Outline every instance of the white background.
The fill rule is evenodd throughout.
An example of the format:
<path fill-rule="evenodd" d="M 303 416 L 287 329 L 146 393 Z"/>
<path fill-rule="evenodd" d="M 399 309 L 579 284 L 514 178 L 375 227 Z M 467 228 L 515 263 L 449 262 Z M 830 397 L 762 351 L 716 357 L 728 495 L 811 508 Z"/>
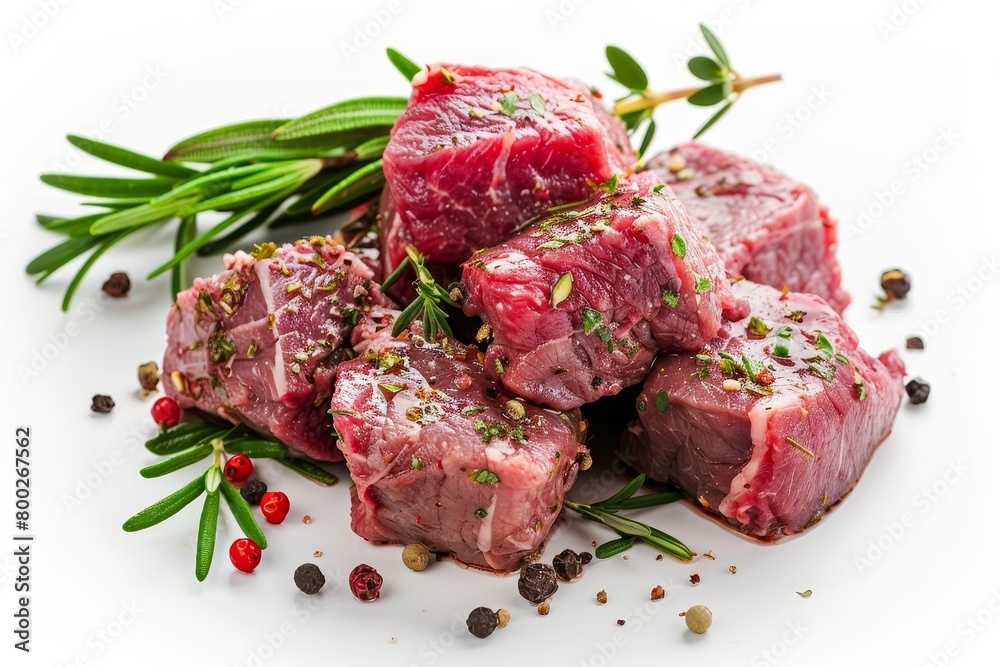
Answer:
<path fill-rule="evenodd" d="M 350 2 L 182 1 L 166 2 L 7 0 L 0 11 L 2 74 L 2 243 L 7 300 L 0 458 L 0 661 L 5 665 L 300 665 L 311 659 L 322 664 L 636 664 L 636 660 L 695 665 L 993 665 L 1000 650 L 1000 548 L 995 480 L 1000 461 L 996 432 L 997 224 L 996 26 L 999 12 L 987 2 L 713 0 L 709 2 Z M 165 279 L 146 284 L 140 277 L 169 254 L 166 233 L 108 254 L 85 281 L 69 314 L 60 314 L 59 299 L 72 270 L 39 288 L 22 272 L 27 259 L 57 240 L 34 225 L 34 212 L 73 212 L 76 200 L 40 185 L 39 172 L 102 169 L 63 142 L 65 132 L 87 134 L 154 154 L 194 131 L 243 119 L 295 115 L 343 98 L 373 93 L 406 94 L 406 86 L 382 54 L 392 44 L 415 59 L 523 65 L 604 85 L 603 45 L 625 45 L 648 67 L 654 88 L 691 85 L 682 63 L 703 51 L 696 22 L 712 22 L 742 74 L 784 73 L 784 83 L 750 91 L 708 136 L 709 143 L 762 158 L 814 186 L 842 224 L 840 254 L 847 288 L 856 299 L 846 314 L 870 352 L 901 345 L 908 334 L 923 333 L 928 350 L 904 355 L 911 375 L 924 375 L 934 387 L 928 405 L 902 408 L 896 427 L 847 501 L 809 535 L 768 548 L 743 540 L 681 505 L 645 512 L 644 518 L 718 558 L 684 565 L 637 547 L 629 558 L 591 565 L 582 580 L 559 591 L 549 616 L 541 619 L 517 596 L 515 581 L 465 571 L 445 561 L 418 575 L 403 569 L 396 548 L 374 548 L 349 532 L 347 478 L 328 491 L 262 463 L 266 480 L 292 497 L 293 512 L 283 526 L 266 528 L 272 545 L 252 577 L 233 571 L 225 550 L 237 533 L 231 522 L 222 524 L 214 570 L 202 585 L 193 576 L 196 507 L 145 533 L 127 535 L 119 529 L 124 518 L 187 481 L 189 472 L 147 482 L 136 471 L 152 460 L 139 443 L 150 434 L 149 404 L 136 398 L 135 366 L 161 356 L 168 297 Z M 33 438 L 32 654 L 13 651 L 13 439 L 16 425 L 31 425 Z M 905 307 L 880 314 L 870 309 L 881 271 L 897 264 L 912 274 L 913 290 Z M 686 138 L 709 113 L 679 104 L 658 111 L 661 149 Z M 360 561 L 375 565 L 386 578 L 382 600 L 362 606 L 339 585 Z M 478 605 L 511 609 L 512 625 L 481 642 L 455 622 Z M 565 520 L 546 554 L 610 537 L 597 525 Z M 323 595 L 307 599 L 292 585 L 292 570 L 301 562 L 317 562 L 330 580 Z M 716 623 L 704 637 L 687 634 L 677 613 L 697 602 L 713 609 Z M 136 284 L 127 301 L 101 300 L 100 285 L 112 270 L 127 270 Z M 615 484 L 594 473 L 581 479 L 577 494 L 608 494 Z M 119 404 L 108 417 L 89 413 L 90 396 L 97 392 L 112 394 Z M 648 591 L 658 583 L 669 589 L 666 600 L 650 604 Z M 610 602 L 598 607 L 593 595 L 604 587 Z M 197 266 L 206 274 L 219 266 L 214 259 Z"/>

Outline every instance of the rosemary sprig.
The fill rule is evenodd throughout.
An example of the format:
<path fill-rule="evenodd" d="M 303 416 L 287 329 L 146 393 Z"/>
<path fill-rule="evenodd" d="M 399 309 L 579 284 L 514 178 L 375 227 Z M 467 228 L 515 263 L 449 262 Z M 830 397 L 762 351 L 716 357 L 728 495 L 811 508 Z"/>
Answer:
<path fill-rule="evenodd" d="M 444 288 L 437 284 L 430 272 L 424 265 L 424 257 L 411 246 L 406 248 L 407 256 L 382 284 L 383 291 L 387 290 L 412 268 L 417 278 L 412 282 L 416 292 L 416 297 L 396 319 L 392 332 L 394 336 L 400 335 L 418 315 L 422 318 L 423 334 L 428 341 L 435 341 L 440 332 L 451 338 L 453 334 L 447 320 L 448 314 L 441 308 L 441 303 L 456 308 L 461 307 Z"/>
<path fill-rule="evenodd" d="M 50 186 L 99 200 L 82 202 L 101 210 L 76 217 L 37 216 L 41 226 L 66 236 L 65 240 L 31 260 L 26 269 L 40 283 L 81 255 L 90 253 L 66 289 L 62 307 L 66 311 L 82 279 L 102 254 L 134 233 L 177 220 L 173 257 L 149 274 L 150 279 L 170 270 L 172 295 L 188 284 L 184 271 L 185 260 L 195 253 L 220 252 L 257 227 L 341 211 L 378 195 L 385 181 L 380 164 L 391 126 L 406 107 L 406 98 L 369 97 L 343 101 L 295 119 L 273 119 L 238 123 L 203 132 L 176 143 L 162 160 L 98 141 L 72 135 L 67 138 L 75 146 L 98 158 L 148 175 L 132 177 L 101 177 L 44 173 L 40 179 Z M 199 233 L 195 217 L 205 212 L 222 212 L 223 218 Z M 196 168 L 190 163 L 202 163 L 208 167 Z"/>
<path fill-rule="evenodd" d="M 645 123 L 645 131 L 637 153 L 641 156 L 650 144 L 656 129 L 653 112 L 662 103 L 685 98 L 691 105 L 707 107 L 722 105 L 694 134 L 693 139 L 700 137 L 726 113 L 745 91 L 750 88 L 782 80 L 780 74 L 748 78 L 741 77 L 732 66 L 727 53 L 718 37 L 705 24 L 699 24 L 703 36 L 714 57 L 696 56 L 688 60 L 688 69 L 697 78 L 704 81 L 705 85 L 658 93 L 649 90 L 647 73 L 632 56 L 618 46 L 607 46 L 606 55 L 612 71 L 608 76 L 628 89 L 629 93 L 616 101 L 614 112 L 621 117 L 630 133 L 635 134 Z"/>
<path fill-rule="evenodd" d="M 206 578 L 212 562 L 221 495 L 243 532 L 263 549 L 267 547 L 267 541 L 249 506 L 235 487 L 222 476 L 223 454 L 245 454 L 253 458 L 271 458 L 325 487 L 336 483 L 336 477 L 311 462 L 292 456 L 286 446 L 278 442 L 259 439 L 242 426 L 219 426 L 205 422 L 181 424 L 163 431 L 146 443 L 147 450 L 155 454 L 171 457 L 139 470 L 144 478 L 159 477 L 192 465 L 211 456 L 212 462 L 208 469 L 182 488 L 134 515 L 123 524 L 124 531 L 132 532 L 151 527 L 174 515 L 205 492 L 206 496 L 200 518 L 196 554 L 196 577 L 200 582 Z"/>
<path fill-rule="evenodd" d="M 636 540 L 640 540 L 683 561 L 690 561 L 694 555 L 688 547 L 675 538 L 656 528 L 634 520 L 621 517 L 617 512 L 667 504 L 679 500 L 683 495 L 678 491 L 672 491 L 634 496 L 645 481 L 645 475 L 640 474 L 612 496 L 602 501 L 587 505 L 564 500 L 565 506 L 587 518 L 604 524 L 619 534 L 620 538 L 600 545 L 595 552 L 598 558 L 607 558 L 627 550 L 633 546 Z"/>

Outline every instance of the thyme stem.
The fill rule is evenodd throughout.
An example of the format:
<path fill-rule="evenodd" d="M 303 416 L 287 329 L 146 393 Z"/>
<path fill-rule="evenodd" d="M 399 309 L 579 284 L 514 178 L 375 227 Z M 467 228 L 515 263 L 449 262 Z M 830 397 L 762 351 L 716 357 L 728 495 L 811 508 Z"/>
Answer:
<path fill-rule="evenodd" d="M 616 103 L 614 107 L 614 113 L 620 116 L 626 114 L 655 108 L 664 103 L 680 99 L 686 99 L 700 90 L 702 86 L 695 86 L 676 90 L 656 93 L 647 91 L 641 96 L 627 98 Z M 733 91 L 732 95 L 737 96 L 750 88 L 783 80 L 781 74 L 768 75 L 748 78 L 737 77 L 732 81 Z"/>

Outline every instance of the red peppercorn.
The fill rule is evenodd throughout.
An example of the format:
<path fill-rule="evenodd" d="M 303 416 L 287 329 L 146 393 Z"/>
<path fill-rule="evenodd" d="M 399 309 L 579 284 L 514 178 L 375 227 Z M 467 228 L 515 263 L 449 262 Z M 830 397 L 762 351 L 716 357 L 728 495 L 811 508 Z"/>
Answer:
<path fill-rule="evenodd" d="M 180 408 L 177 402 L 173 398 L 167 397 L 162 397 L 155 401 L 151 409 L 151 414 L 155 422 L 161 426 L 167 428 L 173 427 L 179 423 L 180 419 Z"/>
<path fill-rule="evenodd" d="M 290 509 L 290 503 L 286 495 L 281 492 L 267 492 L 262 497 L 260 503 L 260 507 L 266 521 L 273 524 L 281 524 L 286 517 Z"/>
<path fill-rule="evenodd" d="M 223 470 L 225 479 L 234 484 L 241 484 L 248 480 L 253 471 L 253 464 L 250 458 L 243 454 L 239 454 L 231 457 L 227 460 Z"/>
<path fill-rule="evenodd" d="M 366 602 L 370 602 L 378 599 L 380 595 L 380 590 L 383 580 L 375 568 L 366 564 L 361 564 L 352 570 L 349 577 L 349 586 L 353 594 L 359 601 Z"/>
<path fill-rule="evenodd" d="M 257 567 L 261 560 L 262 556 L 261 550 L 257 543 L 248 538 L 241 538 L 234 541 L 229 550 L 229 556 L 234 566 L 239 570 L 243 572 L 250 573 Z"/>

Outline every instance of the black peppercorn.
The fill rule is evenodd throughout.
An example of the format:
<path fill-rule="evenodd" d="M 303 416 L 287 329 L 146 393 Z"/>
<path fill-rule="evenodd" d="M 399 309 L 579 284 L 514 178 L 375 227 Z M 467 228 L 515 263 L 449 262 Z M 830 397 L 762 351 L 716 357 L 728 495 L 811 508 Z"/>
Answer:
<path fill-rule="evenodd" d="M 559 579 L 565 582 L 569 582 L 579 577 L 583 574 L 584 565 L 589 562 L 592 556 L 588 553 L 579 554 L 569 549 L 567 549 L 553 557 L 553 568 L 556 575 Z"/>
<path fill-rule="evenodd" d="M 905 387 L 910 403 L 915 404 L 920 404 L 924 403 L 928 400 L 930 389 L 930 385 L 920 378 L 916 378 L 907 383 Z"/>
<path fill-rule="evenodd" d="M 454 282 L 448 285 L 447 290 L 450 298 L 461 306 L 464 303 L 468 295 L 468 287 L 461 282 Z"/>
<path fill-rule="evenodd" d="M 313 595 L 319 592 L 325 584 L 326 580 L 319 567 L 314 564 L 308 563 L 300 565 L 295 571 L 293 578 L 296 585 L 302 592 L 309 595 Z"/>
<path fill-rule="evenodd" d="M 556 574 L 552 566 L 542 563 L 532 563 L 522 567 L 518 583 L 518 590 L 521 596 L 533 604 L 538 604 L 550 598 L 558 589 Z"/>
<path fill-rule="evenodd" d="M 471 611 L 466 622 L 469 632 L 475 636 L 482 639 L 492 635 L 498 624 L 498 617 L 497 613 L 486 607 L 479 607 Z"/>
<path fill-rule="evenodd" d="M 111 412 L 115 405 L 114 401 L 110 396 L 98 394 L 93 396 L 92 401 L 91 410 L 98 413 L 106 414 Z"/>
<path fill-rule="evenodd" d="M 240 490 L 240 494 L 249 505 L 259 505 L 262 497 L 267 491 L 267 487 L 265 483 L 258 479 L 251 479 L 244 484 Z"/>
<path fill-rule="evenodd" d="M 910 290 L 910 283 L 906 274 L 901 269 L 892 269 L 883 273 L 881 279 L 881 285 L 889 300 L 900 300 L 905 298 Z"/>
<path fill-rule="evenodd" d="M 114 272 L 103 285 L 102 290 L 109 296 L 113 298 L 121 298 L 126 296 L 130 290 L 131 284 L 129 277 L 125 272 Z"/>

